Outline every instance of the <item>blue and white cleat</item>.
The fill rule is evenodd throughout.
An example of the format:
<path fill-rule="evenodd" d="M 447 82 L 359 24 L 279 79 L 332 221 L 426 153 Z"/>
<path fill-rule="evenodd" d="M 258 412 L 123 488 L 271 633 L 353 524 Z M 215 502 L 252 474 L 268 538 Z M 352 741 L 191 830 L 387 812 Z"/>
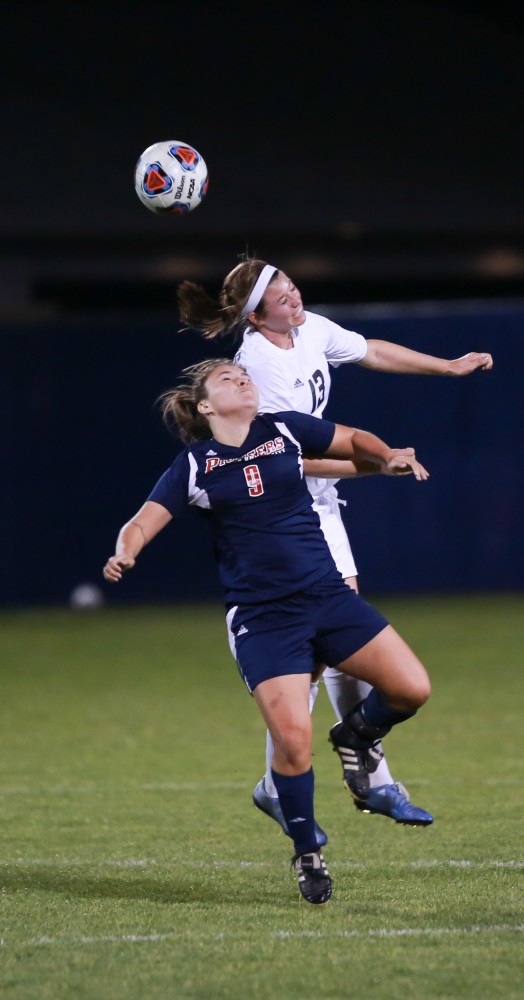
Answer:
<path fill-rule="evenodd" d="M 394 783 L 371 788 L 369 794 L 365 800 L 354 797 L 355 805 L 358 811 L 371 814 L 379 814 L 393 819 L 397 823 L 414 827 L 423 827 L 431 825 L 434 821 L 433 816 L 423 809 L 412 804 L 403 786 L 398 783 Z"/>
<path fill-rule="evenodd" d="M 290 836 L 286 822 L 284 818 L 278 797 L 272 797 L 266 792 L 264 778 L 262 778 L 257 785 L 252 796 L 254 805 L 260 810 L 278 823 L 286 836 Z M 320 848 L 326 845 L 328 841 L 327 835 L 315 821 L 315 833 L 317 846 Z"/>

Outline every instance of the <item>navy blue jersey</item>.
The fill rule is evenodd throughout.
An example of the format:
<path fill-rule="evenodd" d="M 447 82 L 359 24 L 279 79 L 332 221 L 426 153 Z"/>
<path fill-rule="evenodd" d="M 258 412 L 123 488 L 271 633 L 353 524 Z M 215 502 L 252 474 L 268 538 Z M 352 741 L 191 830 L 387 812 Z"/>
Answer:
<path fill-rule="evenodd" d="M 221 581 L 227 605 L 273 600 L 299 591 L 328 576 L 340 578 L 321 529 L 318 515 L 312 508 L 312 499 L 303 477 L 302 454 L 321 455 L 327 450 L 333 438 L 335 426 L 332 422 L 293 412 L 257 415 L 244 442 L 239 448 L 222 444 L 211 438 L 188 445 L 157 483 L 147 499 L 162 505 L 175 517 L 188 503 L 209 511 Z"/>

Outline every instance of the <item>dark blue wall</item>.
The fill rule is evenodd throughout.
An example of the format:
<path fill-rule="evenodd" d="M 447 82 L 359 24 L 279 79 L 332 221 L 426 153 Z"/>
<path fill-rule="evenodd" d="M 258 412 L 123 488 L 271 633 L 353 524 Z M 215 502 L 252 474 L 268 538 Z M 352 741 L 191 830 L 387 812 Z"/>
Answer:
<path fill-rule="evenodd" d="M 470 350 L 491 351 L 496 365 L 490 373 L 479 372 L 462 379 L 384 375 L 353 366 L 337 372 L 328 415 L 375 431 L 394 446 L 413 445 L 432 478 L 421 485 L 412 480 L 368 479 L 344 483 L 339 491 L 349 503 L 346 518 L 364 589 L 375 591 L 429 591 L 521 588 L 524 584 L 524 530 L 523 526 L 524 474 L 518 451 L 524 427 L 524 305 L 480 307 L 449 305 L 449 309 L 421 307 L 379 318 L 361 318 L 357 327 L 366 337 L 390 340 L 424 352 L 450 358 L 458 357 Z"/>
<path fill-rule="evenodd" d="M 60 321 L 2 329 L 2 505 L 3 563 L 0 602 L 5 605 L 63 602 L 79 581 L 97 582 L 112 601 L 219 597 L 206 531 L 192 510 L 170 527 L 142 554 L 138 567 L 116 590 L 103 583 L 100 569 L 113 547 L 118 528 L 137 509 L 180 445 L 165 432 L 154 404 L 157 395 L 175 382 L 182 367 L 210 354 L 232 353 L 232 349 L 211 349 L 193 333 L 180 334 L 166 322 Z M 418 306 L 377 310 L 340 309 L 333 315 L 337 321 L 370 337 L 393 341 L 441 357 L 456 357 L 470 350 L 489 350 L 495 356 L 495 370 L 460 379 L 383 375 L 348 365 L 335 372 L 329 417 L 372 430 L 396 446 L 413 445 L 432 474 L 429 483 L 378 478 L 343 483 L 340 493 L 348 502 L 346 517 L 365 592 L 385 592 L 504 589 L 523 588 L 524 534 L 521 521 L 524 484 L 520 446 L 523 427 L 524 303 Z"/>

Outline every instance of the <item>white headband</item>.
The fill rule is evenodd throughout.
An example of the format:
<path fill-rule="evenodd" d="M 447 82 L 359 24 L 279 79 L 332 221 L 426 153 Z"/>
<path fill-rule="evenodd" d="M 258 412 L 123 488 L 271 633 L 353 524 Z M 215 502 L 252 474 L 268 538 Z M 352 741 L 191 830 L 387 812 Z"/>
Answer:
<path fill-rule="evenodd" d="M 262 270 L 254 286 L 246 303 L 242 309 L 241 314 L 244 317 L 248 316 L 250 312 L 254 311 L 260 303 L 267 287 L 272 277 L 278 269 L 272 265 L 266 264 Z"/>

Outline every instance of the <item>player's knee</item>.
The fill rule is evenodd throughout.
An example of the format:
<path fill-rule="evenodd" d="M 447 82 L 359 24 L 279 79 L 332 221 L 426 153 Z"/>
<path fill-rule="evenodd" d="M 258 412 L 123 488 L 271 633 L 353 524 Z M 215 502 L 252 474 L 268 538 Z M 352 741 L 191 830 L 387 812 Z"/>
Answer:
<path fill-rule="evenodd" d="M 431 693 L 431 684 L 427 673 L 422 665 L 418 661 L 416 665 L 412 664 L 409 670 L 402 673 L 395 690 L 390 689 L 389 694 L 390 705 L 397 711 L 401 712 L 414 713 L 426 702 Z"/>
<path fill-rule="evenodd" d="M 288 766 L 300 772 L 307 769 L 310 765 L 311 753 L 311 727 L 306 723 L 290 723 L 285 729 L 278 741 L 279 747 L 279 751 L 285 760 Z"/>
<path fill-rule="evenodd" d="M 410 679 L 408 690 L 406 695 L 410 710 L 416 710 L 422 706 L 428 699 L 431 693 L 431 684 L 428 676 L 423 667 L 414 678 Z"/>

